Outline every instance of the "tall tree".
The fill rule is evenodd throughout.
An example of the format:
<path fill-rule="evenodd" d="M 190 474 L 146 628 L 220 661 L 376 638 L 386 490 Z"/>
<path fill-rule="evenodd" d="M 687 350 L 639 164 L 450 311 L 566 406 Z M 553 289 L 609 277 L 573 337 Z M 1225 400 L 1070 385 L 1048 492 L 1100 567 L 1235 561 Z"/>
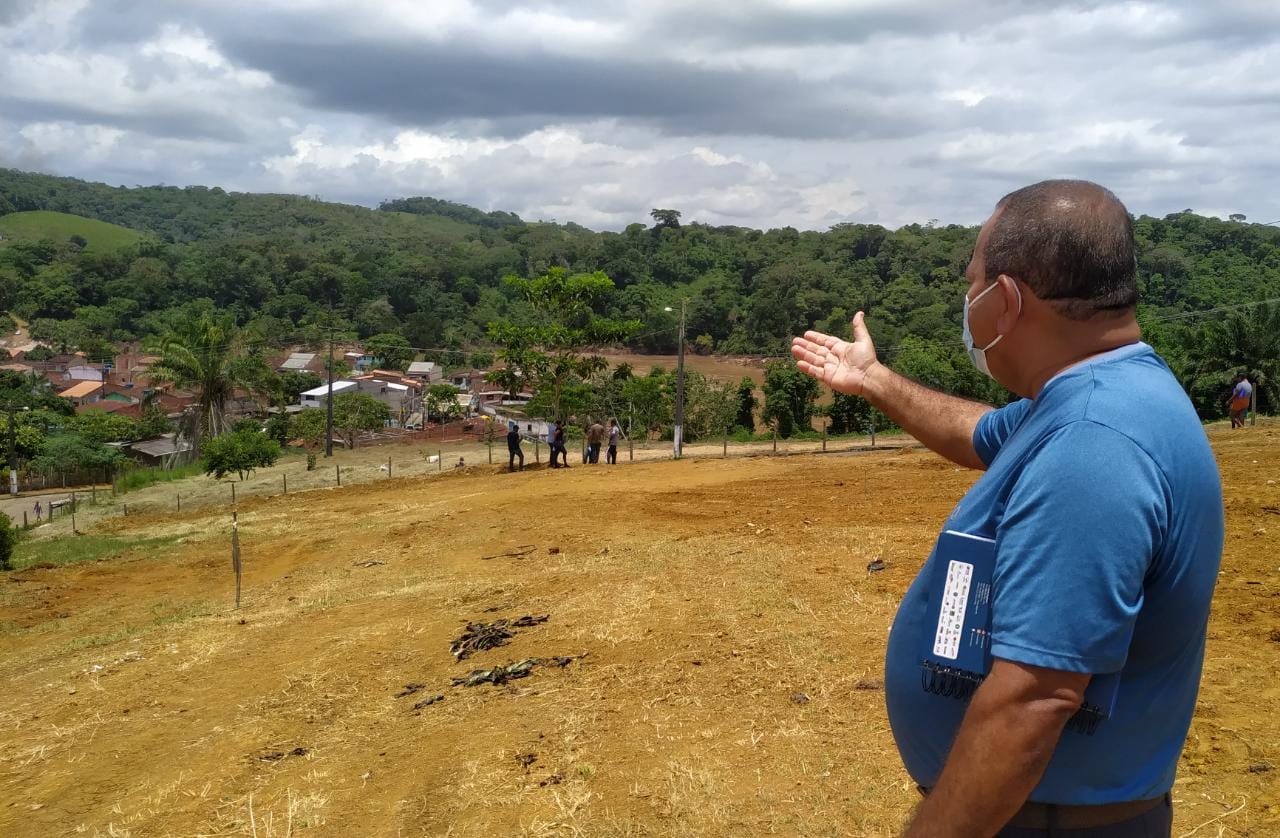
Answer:
<path fill-rule="evenodd" d="M 407 369 L 414 356 L 414 352 L 405 336 L 395 333 L 381 333 L 367 339 L 364 346 L 366 354 L 370 355 L 377 359 L 380 367 L 384 369 L 402 371 Z"/>
<path fill-rule="evenodd" d="M 606 359 L 587 352 L 588 348 L 621 342 L 638 328 L 639 323 L 608 318 L 597 313 L 614 289 L 614 282 L 602 272 L 573 274 L 562 268 L 552 268 L 545 274 L 531 280 L 509 275 L 505 281 L 532 309 L 536 320 L 531 326 L 509 320 L 489 323 L 489 338 L 501 347 L 499 358 L 503 366 L 490 378 L 509 387 L 519 380 L 535 390 L 552 418 L 565 420 L 565 390 L 570 386 L 589 379 L 607 369 Z"/>
<path fill-rule="evenodd" d="M 749 377 L 744 377 L 739 383 L 736 393 L 737 403 L 735 426 L 742 428 L 750 432 L 754 432 L 755 426 L 755 412 L 757 405 L 757 399 L 755 395 L 755 382 Z"/>
<path fill-rule="evenodd" d="M 334 431 L 346 442 L 348 449 L 354 449 L 357 437 L 362 433 L 377 431 L 385 427 L 390 418 L 390 410 L 388 406 L 367 393 L 350 393 L 335 396 L 333 404 L 334 416 Z"/>
<path fill-rule="evenodd" d="M 219 435 L 227 430 L 226 407 L 236 389 L 254 390 L 265 377 L 261 359 L 249 354 L 231 317 L 207 312 L 179 322 L 173 329 L 148 345 L 162 358 L 148 370 L 150 382 L 156 385 L 170 384 L 193 392 L 196 397 L 196 418 L 193 439 L 197 449 L 204 439 Z"/>
<path fill-rule="evenodd" d="M 762 416 L 765 422 L 775 424 L 780 436 L 789 438 L 794 432 L 812 430 L 811 424 L 815 409 L 818 386 L 815 380 L 799 372 L 795 365 L 787 361 L 772 361 L 767 365 L 764 386 L 765 404 Z"/>

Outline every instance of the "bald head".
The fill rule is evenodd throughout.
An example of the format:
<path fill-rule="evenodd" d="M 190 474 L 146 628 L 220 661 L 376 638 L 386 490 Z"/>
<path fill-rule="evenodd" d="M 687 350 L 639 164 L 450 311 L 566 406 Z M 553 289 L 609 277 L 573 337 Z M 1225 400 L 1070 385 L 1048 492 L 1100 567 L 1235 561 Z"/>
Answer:
<path fill-rule="evenodd" d="M 1112 192 L 1092 182 L 1073 180 L 1049 180 L 1020 189 L 1002 198 L 988 225 L 983 256 L 985 278 L 990 280 L 1002 274 L 1024 281 L 1040 300 L 1049 301 L 1058 314 L 1081 321 L 1118 315 L 1133 310 L 1138 298 L 1132 221 L 1125 207 Z"/>

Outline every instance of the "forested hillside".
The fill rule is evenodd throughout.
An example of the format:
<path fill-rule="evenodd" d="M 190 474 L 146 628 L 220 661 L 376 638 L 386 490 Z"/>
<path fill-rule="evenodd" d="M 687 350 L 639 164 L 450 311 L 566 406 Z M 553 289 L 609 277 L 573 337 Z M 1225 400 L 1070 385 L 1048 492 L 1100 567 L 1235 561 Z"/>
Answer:
<path fill-rule="evenodd" d="M 760 230 L 682 223 L 678 212 L 662 209 L 619 232 L 594 232 L 573 224 L 534 222 L 431 198 L 399 198 L 375 210 L 293 196 L 228 193 L 216 187 L 113 187 L 64 178 L 0 169 L 0 214 L 47 209 L 92 218 L 151 234 L 136 245 L 100 252 L 71 240 L 15 241 L 0 249 L 0 305 L 33 322 L 33 333 L 83 347 L 159 333 L 185 311 L 210 306 L 228 311 L 267 342 L 283 344 L 336 315 L 360 336 L 398 332 L 414 346 L 434 350 L 482 345 L 491 320 L 521 321 L 535 316 L 501 280 L 508 274 L 535 277 L 558 265 L 573 272 L 604 271 L 617 284 L 601 315 L 641 323 L 629 343 L 639 351 L 668 352 L 676 346 L 675 314 L 663 310 L 688 299 L 688 337 L 698 352 L 783 353 L 788 337 L 811 327 L 841 332 L 856 309 L 866 309 L 880 348 L 923 378 L 964 393 L 976 388 L 958 344 L 963 278 L 977 228 L 909 225 L 897 230 L 845 223 L 826 231 Z M 1280 229 L 1183 213 L 1136 219 L 1144 321 L 1207 413 L 1235 365 L 1246 365 L 1265 378 L 1275 360 L 1256 310 L 1205 317 L 1180 315 L 1280 296 Z M 1251 344 L 1228 352 L 1224 342 Z"/>

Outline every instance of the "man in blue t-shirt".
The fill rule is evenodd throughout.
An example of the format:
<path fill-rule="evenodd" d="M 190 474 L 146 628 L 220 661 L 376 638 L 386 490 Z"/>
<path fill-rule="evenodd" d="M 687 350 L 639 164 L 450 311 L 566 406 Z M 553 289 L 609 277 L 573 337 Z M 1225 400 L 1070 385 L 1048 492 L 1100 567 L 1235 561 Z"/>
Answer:
<path fill-rule="evenodd" d="M 991 594 L 991 669 L 968 703 L 923 689 L 920 669 L 936 630 L 927 613 L 935 564 L 948 560 L 936 546 L 900 605 L 886 652 L 886 697 L 891 727 L 907 769 L 925 796 L 906 834 L 913 836 L 1168 836 L 1172 821 L 1169 791 L 1196 703 L 1210 604 L 1222 551 L 1223 511 L 1219 474 L 1196 413 L 1164 362 L 1139 337 L 1132 219 L 1113 193 L 1085 181 L 1048 181 L 1019 190 L 1003 198 L 981 230 L 967 274 L 963 338 L 976 367 L 1022 398 L 999 410 L 932 391 L 880 365 L 861 313 L 854 318 L 852 343 L 812 331 L 795 340 L 792 351 L 802 371 L 846 394 L 863 396 L 936 452 L 985 473 L 955 508 L 943 528 L 994 541 L 995 565 Z M 1114 708 L 1092 734 L 1066 728 L 1094 675 L 1120 673 Z"/>

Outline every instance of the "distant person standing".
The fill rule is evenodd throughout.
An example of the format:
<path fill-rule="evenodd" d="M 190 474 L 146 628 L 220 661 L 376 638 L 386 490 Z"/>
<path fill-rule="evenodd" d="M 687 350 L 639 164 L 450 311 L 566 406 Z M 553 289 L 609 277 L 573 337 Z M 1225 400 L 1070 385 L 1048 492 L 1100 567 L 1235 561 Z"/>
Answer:
<path fill-rule="evenodd" d="M 556 421 L 549 421 L 546 426 L 546 440 L 550 455 L 550 468 L 559 468 L 557 457 L 557 440 L 558 426 Z"/>
<path fill-rule="evenodd" d="M 590 425 L 587 432 L 587 462 L 590 464 L 598 464 L 601 446 L 603 442 L 606 428 L 597 421 Z"/>
<path fill-rule="evenodd" d="M 1235 378 L 1235 382 L 1229 398 L 1230 402 L 1231 428 L 1243 428 L 1245 424 L 1245 417 L 1251 405 L 1253 392 L 1253 386 L 1245 374 L 1238 374 Z"/>
<path fill-rule="evenodd" d="M 36 521 L 41 521 L 43 508 L 41 503 L 38 499 L 34 506 L 34 512 Z"/>
<path fill-rule="evenodd" d="M 620 430 L 616 419 L 610 419 L 610 426 L 608 432 L 608 445 L 606 453 L 606 464 L 617 464 L 617 447 L 620 436 Z"/>
<path fill-rule="evenodd" d="M 506 436 L 509 455 L 509 460 L 508 471 L 511 472 L 515 471 L 515 462 L 518 457 L 519 460 L 519 467 L 522 472 L 524 461 L 524 457 L 521 446 L 521 439 L 517 424 L 514 422 L 509 422 L 508 431 Z"/>
<path fill-rule="evenodd" d="M 555 446 L 552 452 L 552 459 L 553 467 L 555 462 L 557 453 L 558 453 L 561 461 L 560 467 L 569 468 L 567 457 L 567 450 L 565 434 L 565 422 L 562 420 L 556 424 L 555 435 Z"/>

